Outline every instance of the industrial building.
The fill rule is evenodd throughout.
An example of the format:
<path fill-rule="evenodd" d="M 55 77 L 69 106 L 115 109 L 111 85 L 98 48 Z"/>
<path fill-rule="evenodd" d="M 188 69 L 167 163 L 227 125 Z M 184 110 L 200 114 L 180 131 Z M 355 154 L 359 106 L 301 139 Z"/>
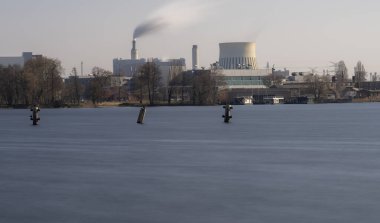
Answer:
<path fill-rule="evenodd" d="M 286 79 L 289 75 L 289 70 L 276 70 L 269 67 L 269 65 L 264 69 L 259 69 L 256 56 L 256 44 L 252 42 L 228 42 L 228 43 L 219 43 L 220 51 L 219 62 L 215 65 L 221 77 L 222 75 L 232 101 L 238 104 L 255 103 L 283 103 L 285 98 L 291 98 L 294 93 L 289 89 L 273 88 L 268 86 L 274 85 L 275 80 L 280 79 Z"/>
<path fill-rule="evenodd" d="M 146 59 L 125 59 L 119 58 L 113 60 L 113 71 L 114 75 L 118 75 L 122 76 L 131 77 L 135 74 L 136 74 L 139 68 L 147 62 Z"/>
<path fill-rule="evenodd" d="M 137 74 L 139 68 L 147 62 L 153 62 L 160 67 L 161 75 L 161 81 L 164 86 L 167 86 L 169 82 L 173 77 L 174 70 L 175 71 L 181 70 L 184 71 L 186 70 L 186 62 L 184 58 L 162 60 L 157 58 L 147 59 L 143 58 L 139 58 L 139 54 L 136 45 L 136 40 L 133 40 L 132 45 L 131 55 L 131 59 L 121 59 L 121 58 L 113 60 L 113 71 L 114 75 L 129 77 L 133 77 L 133 75 Z"/>
<path fill-rule="evenodd" d="M 23 51 L 22 56 L 4 57 L 0 57 L 0 66 L 6 67 L 9 66 L 14 66 L 14 65 L 22 67 L 30 60 L 34 58 L 42 57 L 42 55 L 33 55 L 33 53 L 31 52 L 24 52 Z"/>
<path fill-rule="evenodd" d="M 251 70 L 226 70 L 224 69 L 219 71 L 220 73 L 223 77 L 226 84 L 229 89 L 246 89 L 266 88 L 268 87 L 264 85 L 263 78 L 271 74 L 271 70 L 269 69 Z"/>
<path fill-rule="evenodd" d="M 281 71 L 276 71 L 271 68 L 259 69 L 256 56 L 256 43 L 252 42 L 228 42 L 219 44 L 220 50 L 219 61 L 214 64 L 212 69 L 216 69 L 218 74 L 223 77 L 225 83 L 224 87 L 231 90 L 232 95 L 239 97 L 252 97 L 253 93 L 252 89 L 268 89 L 268 84 L 263 82 L 270 76 L 289 76 L 289 70 Z M 136 40 L 132 40 L 131 59 L 113 59 L 113 71 L 114 75 L 122 76 L 131 78 L 133 75 L 137 74 L 139 68 L 147 62 L 148 60 L 139 57 Z M 160 68 L 162 75 L 161 81 L 164 87 L 168 85 L 173 76 L 174 70 L 176 71 L 180 70 L 185 71 L 186 67 L 185 59 L 182 58 L 178 59 L 162 60 L 155 58 L 157 59 L 149 59 L 149 61 L 157 64 Z M 198 45 L 192 45 L 192 65 L 191 69 L 193 73 L 200 69 L 199 62 Z"/>
<path fill-rule="evenodd" d="M 217 65 L 220 74 L 224 77 L 226 84 L 229 89 L 241 89 L 262 88 L 266 88 L 263 82 L 263 78 L 271 74 L 273 70 L 269 69 L 258 69 L 256 57 L 256 44 L 252 42 L 230 42 L 226 43 L 219 43 L 220 51 L 219 61 Z"/>

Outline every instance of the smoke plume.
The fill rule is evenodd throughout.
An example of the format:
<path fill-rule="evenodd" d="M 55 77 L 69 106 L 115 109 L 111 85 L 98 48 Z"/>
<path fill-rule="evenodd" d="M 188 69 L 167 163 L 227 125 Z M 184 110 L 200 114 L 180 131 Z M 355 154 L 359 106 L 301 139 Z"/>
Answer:
<path fill-rule="evenodd" d="M 147 21 L 141 24 L 134 30 L 133 37 L 135 39 L 148 34 L 153 33 L 162 29 L 168 26 L 168 23 L 165 23 L 162 18 L 158 18 L 154 19 L 148 20 Z"/>
<path fill-rule="evenodd" d="M 134 39 L 148 35 L 162 30 L 166 28 L 173 27 L 182 27 L 198 21 L 203 18 L 203 16 L 207 14 L 206 11 L 213 3 L 213 1 L 209 1 L 205 3 L 200 0 L 187 0 L 183 1 L 177 1 L 170 4 L 166 5 L 161 8 L 157 10 L 145 21 L 138 26 L 136 28 L 133 35 Z"/>

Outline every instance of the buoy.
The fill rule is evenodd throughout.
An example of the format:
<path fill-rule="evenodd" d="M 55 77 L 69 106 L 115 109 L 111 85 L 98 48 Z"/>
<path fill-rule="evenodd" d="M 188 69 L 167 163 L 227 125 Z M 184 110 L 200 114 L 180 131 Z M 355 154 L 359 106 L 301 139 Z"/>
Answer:
<path fill-rule="evenodd" d="M 142 124 L 144 123 L 144 119 L 146 111 L 146 109 L 144 105 L 140 110 L 137 122 L 138 124 Z"/>
<path fill-rule="evenodd" d="M 230 121 L 231 118 L 232 120 L 231 110 L 234 108 L 230 105 L 228 104 L 222 107 L 225 109 L 225 113 L 222 117 L 224 118 L 224 122 L 227 123 L 231 122 Z"/>
<path fill-rule="evenodd" d="M 33 106 L 30 110 L 33 112 L 31 116 L 30 115 L 30 119 L 33 121 L 33 125 L 38 125 L 38 123 L 40 120 L 39 113 L 40 109 L 37 105 L 33 105 Z"/>

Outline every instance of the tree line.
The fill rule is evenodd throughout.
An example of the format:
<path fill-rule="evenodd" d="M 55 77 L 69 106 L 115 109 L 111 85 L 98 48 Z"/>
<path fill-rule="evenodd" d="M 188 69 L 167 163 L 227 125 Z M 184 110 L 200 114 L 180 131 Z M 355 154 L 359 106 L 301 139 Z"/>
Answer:
<path fill-rule="evenodd" d="M 61 77 L 62 67 L 60 61 L 43 57 L 34 59 L 27 62 L 23 68 L 19 66 L 12 66 L 4 67 L 0 66 L 0 104 L 9 106 L 20 105 L 29 105 L 34 103 L 47 104 L 53 105 L 59 101 L 61 97 L 61 93 L 63 86 L 63 82 Z"/>
<path fill-rule="evenodd" d="M 0 67 L 0 105 L 9 107 L 16 106 L 28 106 L 34 104 L 56 107 L 68 105 L 79 105 L 85 101 L 90 101 L 95 104 L 106 101 L 126 100 L 130 103 L 155 105 L 160 104 L 177 104 L 208 105 L 215 104 L 223 100 L 224 95 L 220 93 L 220 89 L 223 85 L 223 81 L 218 76 L 216 71 L 203 70 L 195 71 L 183 71 L 181 67 L 175 64 L 169 68 L 169 76 L 164 83 L 160 67 L 153 62 L 148 62 L 141 66 L 132 78 L 127 85 L 121 85 L 121 78 L 113 75 L 110 71 L 97 67 L 92 68 L 91 78 L 86 78 L 87 82 L 83 82 L 77 72 L 76 68 L 73 68 L 69 77 L 65 81 L 62 77 L 63 69 L 59 60 L 45 57 L 39 57 L 28 61 L 23 67 L 17 66 Z M 112 81 L 117 82 L 112 84 Z"/>
<path fill-rule="evenodd" d="M 181 67 L 174 64 L 169 68 L 169 75 L 167 84 L 162 82 L 162 74 L 158 65 L 153 62 L 148 62 L 141 66 L 131 80 L 130 89 L 130 97 L 131 101 L 135 101 L 141 104 L 145 103 L 151 105 L 162 104 L 173 105 L 171 104 L 190 105 L 213 105 L 227 99 L 221 90 L 225 85 L 223 80 L 216 70 L 201 70 L 185 71 L 181 69 Z"/>
<path fill-rule="evenodd" d="M 68 104 L 80 104 L 83 99 L 88 99 L 96 103 L 104 100 L 111 94 L 107 88 L 109 79 L 112 73 L 101 68 L 97 67 L 93 68 L 92 73 L 93 77 L 88 85 L 81 83 L 78 76 L 75 68 L 73 68 L 70 78 L 65 82 L 62 76 L 63 69 L 59 60 L 45 57 L 38 57 L 30 60 L 22 67 L 15 65 L 4 67 L 0 65 L 0 105 L 9 107 L 16 106 L 28 106 L 33 104 L 37 104 L 52 107 L 59 107 Z"/>

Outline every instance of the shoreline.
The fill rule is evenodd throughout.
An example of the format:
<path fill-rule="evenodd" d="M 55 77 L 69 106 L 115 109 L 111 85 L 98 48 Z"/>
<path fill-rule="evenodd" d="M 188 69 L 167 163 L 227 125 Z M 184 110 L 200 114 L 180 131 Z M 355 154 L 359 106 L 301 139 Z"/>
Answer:
<path fill-rule="evenodd" d="M 131 107 L 139 107 L 143 106 L 148 107 L 198 107 L 217 106 L 221 106 L 225 104 L 205 105 L 182 104 L 158 104 L 154 105 L 134 103 L 111 102 L 104 102 L 99 104 L 87 103 L 83 103 L 79 105 L 65 105 L 60 107 L 48 106 L 40 105 L 41 108 L 48 109 L 62 109 L 66 108 L 77 109 L 96 108 Z M 301 104 L 304 105 L 327 104 L 355 104 L 376 103 L 380 103 L 380 101 L 376 101 L 359 99 L 353 99 L 352 102 L 343 102 L 335 101 L 337 102 L 319 103 L 315 103 Z M 29 109 L 31 105 L 22 105 L 10 106 L 0 105 L 0 109 Z M 234 106 L 253 106 L 272 105 L 270 104 L 245 104 L 247 105 L 231 104 Z M 300 104 L 284 103 L 279 105 L 302 105 Z"/>

